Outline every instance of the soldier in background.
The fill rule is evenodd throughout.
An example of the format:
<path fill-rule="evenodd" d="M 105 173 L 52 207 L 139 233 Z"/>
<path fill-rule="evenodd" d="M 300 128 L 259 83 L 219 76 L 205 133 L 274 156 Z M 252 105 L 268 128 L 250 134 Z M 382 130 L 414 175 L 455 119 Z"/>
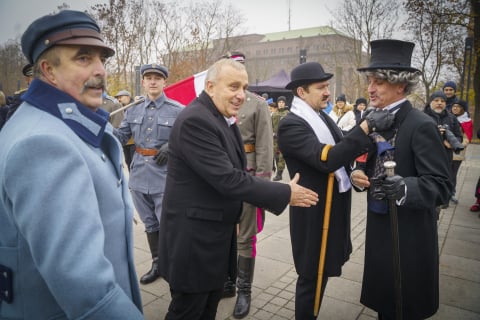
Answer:
<path fill-rule="evenodd" d="M 183 108 L 181 104 L 174 100 L 167 98 L 163 91 L 168 75 L 167 68 L 158 64 L 146 64 L 141 67 L 142 83 L 145 93 L 145 100 L 127 109 L 120 127 L 113 132 L 124 146 L 132 137 L 135 142 L 135 152 L 130 170 L 129 186 L 135 207 L 145 227 L 148 242 L 152 257 L 152 268 L 140 278 L 140 283 L 145 284 L 153 282 L 160 276 L 158 268 L 158 247 L 160 223 L 160 219 L 162 212 L 162 205 L 167 174 L 168 146 L 169 136 L 176 118 Z"/>
<path fill-rule="evenodd" d="M 103 95 L 103 100 L 101 108 L 106 111 L 110 113 L 119 109 L 123 106 L 113 97 L 104 92 Z M 110 115 L 109 121 L 112 125 L 114 128 L 118 128 L 123 119 L 124 115 L 123 112 L 118 112 L 111 116 Z"/>
<path fill-rule="evenodd" d="M 282 175 L 285 168 L 285 161 L 281 152 L 278 146 L 277 137 L 278 128 L 280 120 L 284 118 L 289 112 L 286 106 L 286 98 L 283 96 L 279 96 L 277 100 L 277 109 L 272 115 L 273 142 L 274 146 L 274 159 L 276 170 L 276 174 L 272 181 L 278 181 L 282 180 Z"/>
<path fill-rule="evenodd" d="M 20 105 L 22 102 L 21 96 L 23 95 L 28 88 L 30 84 L 33 79 L 33 64 L 27 63 L 22 69 L 22 73 L 24 76 L 27 86 L 27 87 L 19 90 L 15 92 L 11 100 L 8 104 L 8 108 L 9 108 L 6 119 L 7 120 L 10 118 Z"/>
<path fill-rule="evenodd" d="M 133 138 L 130 138 L 128 142 L 123 146 L 123 150 L 125 159 L 125 162 L 127 166 L 127 168 L 130 172 L 130 168 L 134 153 L 135 153 L 135 146 Z M 134 102 L 134 99 L 132 97 L 130 92 L 126 90 L 120 90 L 115 96 L 116 99 L 120 102 L 122 106 L 125 106 L 129 104 Z"/>

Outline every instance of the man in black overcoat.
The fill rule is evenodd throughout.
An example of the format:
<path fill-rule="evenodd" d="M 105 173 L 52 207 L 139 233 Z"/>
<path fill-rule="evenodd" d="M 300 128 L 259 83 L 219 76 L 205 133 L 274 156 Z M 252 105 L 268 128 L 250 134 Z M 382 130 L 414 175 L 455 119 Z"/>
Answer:
<path fill-rule="evenodd" d="M 295 206 L 310 206 L 316 204 L 318 197 L 316 193 L 297 184 L 298 175 L 288 184 L 273 182 L 253 176 L 246 172 L 246 157 L 240 132 L 235 122 L 238 111 L 244 102 L 248 83 L 248 76 L 244 65 L 231 59 L 221 59 L 210 68 L 206 76 L 205 89 L 200 96 L 182 111 L 175 121 L 169 140 L 168 171 L 160 226 L 159 255 L 160 273 L 170 285 L 172 299 L 165 319 L 214 320 L 227 276 L 236 279 L 237 254 L 236 247 L 236 228 L 242 209 L 242 203 L 247 202 L 277 214 L 281 214 L 288 204 Z"/>
<path fill-rule="evenodd" d="M 396 115 L 392 129 L 372 136 L 376 146 L 368 155 L 366 162 L 351 173 L 352 184 L 360 189 L 368 190 L 367 199 L 368 206 L 365 249 L 365 261 L 361 295 L 361 303 L 379 313 L 379 319 L 395 319 L 397 313 L 395 307 L 399 301 L 395 294 L 392 235 L 387 197 L 395 201 L 398 218 L 398 225 L 401 283 L 401 300 L 403 319 L 415 320 L 427 318 L 435 314 L 439 306 L 439 261 L 436 206 L 448 202 L 452 186 L 449 180 L 449 170 L 447 157 L 441 136 L 436 124 L 430 117 L 413 107 L 406 98 L 418 82 L 419 71 L 410 65 L 414 44 L 409 42 L 388 39 L 371 41 L 371 61 L 368 67 L 359 69 L 367 78 L 370 105 L 378 110 L 387 110 Z M 385 160 L 392 160 L 396 162 L 395 175 L 387 178 L 382 169 Z"/>
<path fill-rule="evenodd" d="M 365 152 L 371 141 L 367 135 L 372 128 L 390 127 L 393 120 L 388 114 L 376 113 L 351 130 L 345 137 L 335 123 L 324 111 L 330 96 L 329 80 L 334 74 L 326 73 L 320 63 L 310 62 L 298 66 L 291 71 L 291 81 L 286 88 L 292 90 L 294 96 L 290 112 L 280 122 L 278 132 L 278 143 L 286 162 L 291 178 L 300 173 L 301 184 L 317 192 L 319 196 L 318 204 L 308 208 L 290 207 L 290 231 L 294 262 L 298 276 L 295 301 L 295 318 L 299 320 L 315 319 L 314 310 L 321 243 L 322 239 L 325 208 L 327 202 L 331 200 L 331 210 L 324 272 L 323 274 L 321 296 L 323 296 L 328 277 L 340 276 L 342 266 L 349 258 L 352 248 L 350 233 L 351 187 L 349 176 L 351 163 L 359 155 Z M 330 173 L 334 174 L 332 194 L 332 199 L 326 199 L 328 178 Z M 376 115 L 380 118 L 371 118 Z"/>

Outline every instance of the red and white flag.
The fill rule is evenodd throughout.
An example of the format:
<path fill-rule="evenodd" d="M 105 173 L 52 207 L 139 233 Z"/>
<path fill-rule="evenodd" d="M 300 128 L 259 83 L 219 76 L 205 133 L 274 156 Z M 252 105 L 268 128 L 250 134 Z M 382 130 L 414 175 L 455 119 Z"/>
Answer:
<path fill-rule="evenodd" d="M 181 103 L 186 106 L 193 100 L 200 95 L 203 90 L 205 85 L 205 81 L 207 70 L 206 70 L 186 78 L 166 87 L 164 90 L 165 93 L 168 98 L 175 100 Z"/>

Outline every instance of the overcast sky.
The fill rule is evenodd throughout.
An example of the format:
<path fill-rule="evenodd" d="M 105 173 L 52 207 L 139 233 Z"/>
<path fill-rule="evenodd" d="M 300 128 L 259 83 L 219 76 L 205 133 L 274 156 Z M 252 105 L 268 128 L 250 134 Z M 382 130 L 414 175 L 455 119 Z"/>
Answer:
<path fill-rule="evenodd" d="M 242 12 L 247 20 L 245 26 L 248 33 L 266 33 L 284 31 L 288 30 L 288 2 L 290 2 L 291 22 L 291 29 L 296 29 L 320 26 L 325 25 L 330 25 L 332 18 L 330 12 L 335 10 L 337 1 L 332 0 L 222 0 L 226 3 L 231 3 Z M 70 9 L 83 11 L 88 9 L 92 5 L 107 2 L 107 0 L 0 0 L 0 45 L 10 39 L 20 38 L 22 34 L 31 22 L 39 17 L 50 13 L 57 10 L 58 6 L 65 2 L 70 6 Z"/>

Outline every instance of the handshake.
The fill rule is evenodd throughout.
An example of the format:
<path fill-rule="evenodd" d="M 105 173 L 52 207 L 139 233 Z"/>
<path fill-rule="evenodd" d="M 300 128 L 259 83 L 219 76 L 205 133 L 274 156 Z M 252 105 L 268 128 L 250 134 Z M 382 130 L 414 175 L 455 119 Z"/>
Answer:
<path fill-rule="evenodd" d="M 395 119 L 395 115 L 387 110 L 379 110 L 375 111 L 373 108 L 369 110 L 368 109 L 364 117 L 368 127 L 369 133 L 380 131 L 385 131 L 391 128 L 393 124 Z"/>

